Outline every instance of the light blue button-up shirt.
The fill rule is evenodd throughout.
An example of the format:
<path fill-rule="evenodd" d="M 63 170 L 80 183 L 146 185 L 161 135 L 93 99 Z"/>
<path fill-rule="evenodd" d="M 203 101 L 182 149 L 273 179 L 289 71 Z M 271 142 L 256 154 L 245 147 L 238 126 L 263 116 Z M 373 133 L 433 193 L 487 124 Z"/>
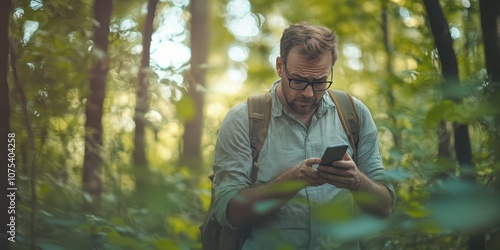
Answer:
<path fill-rule="evenodd" d="M 356 242 L 340 246 L 341 239 L 336 239 L 331 230 L 339 220 L 343 220 L 355 207 L 350 191 L 327 184 L 308 187 L 302 189 L 285 205 L 266 219 L 253 226 L 250 237 L 246 241 L 242 249 L 276 249 L 283 246 L 289 246 L 293 249 L 332 249 L 338 247 L 345 249 L 358 249 Z M 272 110 L 268 133 L 259 157 L 259 170 L 255 185 L 268 182 L 305 159 L 313 157 L 321 157 L 327 146 L 334 144 L 349 144 L 348 153 L 352 155 L 352 149 L 343 128 L 334 103 L 326 92 L 316 111 L 308 129 L 283 107 L 275 92 L 280 81 L 276 81 L 271 88 Z M 214 168 L 215 177 L 213 183 L 215 192 L 216 216 L 221 225 L 235 229 L 226 219 L 226 209 L 229 202 L 240 190 L 253 186 L 250 176 L 252 163 L 252 153 L 249 137 L 249 124 L 247 102 L 234 106 L 227 114 L 221 126 L 215 149 Z M 373 180 L 383 183 L 387 186 L 394 200 L 394 192 L 392 186 L 385 181 L 385 171 L 382 164 L 376 127 L 368 109 L 361 101 L 355 98 L 360 120 L 360 138 L 358 146 L 357 167 Z"/>

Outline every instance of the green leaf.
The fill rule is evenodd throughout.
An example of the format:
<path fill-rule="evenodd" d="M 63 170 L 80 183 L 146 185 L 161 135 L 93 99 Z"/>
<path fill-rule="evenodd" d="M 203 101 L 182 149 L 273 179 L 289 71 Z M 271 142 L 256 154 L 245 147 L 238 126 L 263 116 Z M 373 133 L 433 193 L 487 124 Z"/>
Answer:
<path fill-rule="evenodd" d="M 406 213 L 410 216 L 414 218 L 423 218 L 428 216 L 429 214 L 429 210 L 418 203 L 416 202 L 412 202 L 410 206 L 406 211 Z"/>
<path fill-rule="evenodd" d="M 181 99 L 177 102 L 175 104 L 176 110 L 178 115 L 185 120 L 189 121 L 193 119 L 196 113 L 196 110 L 194 101 L 192 97 L 186 94 L 184 94 Z"/>
<path fill-rule="evenodd" d="M 432 221 L 426 220 L 424 221 L 420 221 L 416 223 L 416 227 L 421 230 L 427 233 L 432 234 L 438 234 L 442 232 L 442 230 L 437 223 L 436 223 Z"/>
<path fill-rule="evenodd" d="M 51 243 L 45 242 L 41 242 L 39 245 L 40 249 L 43 250 L 64 250 L 64 248 L 59 245 Z"/>
<path fill-rule="evenodd" d="M 39 196 L 41 197 L 45 197 L 45 196 L 51 189 L 50 185 L 46 183 L 42 183 L 39 188 L 38 193 Z"/>
<path fill-rule="evenodd" d="M 326 222 L 337 222 L 341 221 L 343 222 L 348 221 L 353 219 L 354 215 L 354 201 L 351 193 L 346 190 L 340 191 L 333 200 L 327 203 L 312 209 L 312 217 L 319 221 Z"/>
<path fill-rule="evenodd" d="M 106 233 L 106 237 L 109 242 L 115 245 L 119 246 L 128 247 L 132 247 L 135 249 L 140 249 L 140 246 L 137 240 L 129 237 L 122 237 L 119 233 L 115 231 L 111 231 L 111 232 Z"/>
<path fill-rule="evenodd" d="M 172 240 L 164 239 L 163 240 L 159 240 L 155 242 L 155 245 L 157 249 L 170 249 L 175 250 L 180 249 Z"/>
<path fill-rule="evenodd" d="M 450 198 L 442 199 L 433 203 L 432 208 L 433 213 L 432 217 L 436 223 L 447 229 L 456 230 L 463 230 L 467 231 L 472 230 L 476 230 L 493 225 L 497 225 L 500 221 L 500 216 L 498 212 L 500 209 L 500 203 L 497 197 L 478 194 L 470 197 L 465 197 L 461 196 Z"/>
<path fill-rule="evenodd" d="M 126 224 L 123 218 L 118 217 L 114 217 L 111 219 L 111 223 L 115 225 L 116 226 L 126 226 Z"/>
<path fill-rule="evenodd" d="M 395 168 L 387 170 L 386 175 L 387 178 L 392 181 L 397 182 L 402 182 L 410 178 L 411 177 L 411 173 L 407 170 L 403 168 Z"/>
<path fill-rule="evenodd" d="M 81 224 L 81 222 L 76 220 L 61 219 L 57 218 L 49 217 L 44 219 L 47 223 L 48 224 L 60 227 L 67 228 L 73 228 Z"/>
<path fill-rule="evenodd" d="M 280 200 L 276 199 L 271 199 L 273 200 L 269 200 L 258 202 L 254 205 L 254 211 L 257 213 L 265 213 L 270 210 L 274 209 L 280 202 Z"/>
<path fill-rule="evenodd" d="M 307 186 L 306 182 L 302 181 L 286 181 L 282 182 L 276 183 L 270 191 L 271 192 L 281 193 L 290 192 L 296 191 L 301 189 Z"/>
<path fill-rule="evenodd" d="M 431 125 L 436 123 L 442 120 L 453 121 L 456 114 L 455 113 L 456 105 L 453 101 L 449 100 L 444 100 L 441 102 L 437 103 L 432 107 L 430 109 L 427 113 L 426 118 L 426 124 L 430 126 Z"/>
<path fill-rule="evenodd" d="M 384 221 L 373 218 L 373 217 L 364 216 L 357 219 L 339 223 L 331 226 L 330 231 L 334 237 L 342 241 L 349 241 L 363 238 L 375 234 L 384 230 L 387 226 L 386 222 Z"/>

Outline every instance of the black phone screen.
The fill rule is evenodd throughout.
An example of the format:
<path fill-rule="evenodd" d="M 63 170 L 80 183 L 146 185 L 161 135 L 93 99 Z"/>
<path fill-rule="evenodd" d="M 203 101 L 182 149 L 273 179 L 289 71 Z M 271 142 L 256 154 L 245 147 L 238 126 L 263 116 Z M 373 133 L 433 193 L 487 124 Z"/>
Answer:
<path fill-rule="evenodd" d="M 345 144 L 342 144 L 338 145 L 332 145 L 327 147 L 322 157 L 321 156 L 322 161 L 321 165 L 330 165 L 335 161 L 341 160 L 346 152 L 348 147 L 349 146 Z"/>

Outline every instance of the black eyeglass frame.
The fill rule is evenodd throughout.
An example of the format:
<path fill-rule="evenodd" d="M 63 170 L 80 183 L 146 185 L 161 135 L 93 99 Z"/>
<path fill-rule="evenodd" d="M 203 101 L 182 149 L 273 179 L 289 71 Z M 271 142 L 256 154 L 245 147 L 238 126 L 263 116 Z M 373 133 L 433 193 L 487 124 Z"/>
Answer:
<path fill-rule="evenodd" d="M 286 63 L 282 64 L 284 65 L 285 74 L 288 80 L 290 88 L 294 89 L 295 90 L 305 90 L 310 84 L 314 92 L 315 91 L 319 92 L 321 91 L 325 91 L 330 88 L 333 82 L 333 71 L 332 69 L 330 73 L 332 81 L 316 81 L 310 82 L 306 80 L 298 79 L 294 79 L 289 77 L 289 73 L 287 69 Z M 301 83 L 308 83 L 303 87 L 305 88 L 298 88 L 292 87 L 291 81 L 303 82 Z M 323 84 L 326 83 L 329 85 L 326 88 L 318 90 L 319 89 L 315 89 L 315 84 Z"/>

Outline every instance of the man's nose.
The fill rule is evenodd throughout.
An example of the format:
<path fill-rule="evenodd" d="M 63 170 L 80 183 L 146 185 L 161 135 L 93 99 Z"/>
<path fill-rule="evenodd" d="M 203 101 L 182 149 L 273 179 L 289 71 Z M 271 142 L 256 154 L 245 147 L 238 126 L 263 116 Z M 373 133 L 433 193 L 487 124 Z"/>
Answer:
<path fill-rule="evenodd" d="M 313 87 L 312 84 L 309 84 L 302 92 L 302 93 L 306 98 L 310 98 L 313 97 L 314 93 Z"/>

